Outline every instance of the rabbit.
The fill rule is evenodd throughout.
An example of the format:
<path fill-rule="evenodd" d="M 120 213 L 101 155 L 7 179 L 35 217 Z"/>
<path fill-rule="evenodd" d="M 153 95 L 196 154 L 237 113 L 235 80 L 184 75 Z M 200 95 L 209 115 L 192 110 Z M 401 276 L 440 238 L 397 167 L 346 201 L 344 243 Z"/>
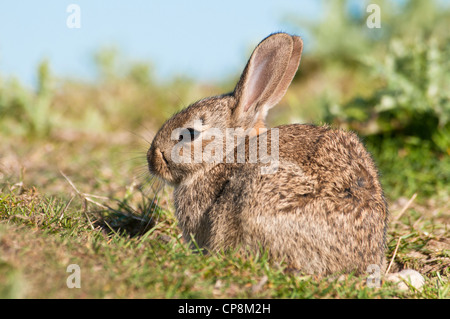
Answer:
<path fill-rule="evenodd" d="M 281 125 L 275 128 L 266 128 L 265 119 L 268 111 L 282 99 L 298 69 L 304 43 L 300 37 L 284 33 L 273 33 L 259 43 L 253 52 L 233 92 L 197 101 L 173 116 L 158 130 L 147 152 L 148 167 L 151 174 L 174 187 L 173 197 L 176 217 L 185 241 L 208 252 L 219 252 L 237 248 L 253 253 L 262 248 L 269 253 L 270 259 L 307 274 L 322 275 L 353 272 L 364 273 L 369 265 L 385 266 L 385 243 L 388 209 L 374 161 L 355 133 L 329 127 L 306 124 Z M 208 139 L 208 133 L 212 128 L 221 133 L 231 129 L 238 133 L 234 138 L 241 140 L 231 149 L 220 138 Z M 271 154 L 255 161 L 250 152 L 255 142 L 259 145 L 267 142 L 266 148 L 278 157 L 268 164 Z M 215 140 L 218 157 L 196 160 L 196 154 L 206 150 Z M 179 157 L 183 153 L 185 160 L 181 161 Z M 242 156 L 239 148 L 246 150 Z"/>

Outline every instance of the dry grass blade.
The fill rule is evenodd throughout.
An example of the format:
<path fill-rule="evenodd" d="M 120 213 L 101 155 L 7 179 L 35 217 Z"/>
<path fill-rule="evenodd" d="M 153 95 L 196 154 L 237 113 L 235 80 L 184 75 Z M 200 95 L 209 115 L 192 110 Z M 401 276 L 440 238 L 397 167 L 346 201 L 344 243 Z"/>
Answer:
<path fill-rule="evenodd" d="M 61 214 L 59 218 L 59 221 L 61 221 L 65 213 L 69 207 L 75 197 L 76 196 L 72 196 L 68 203 L 66 205 Z"/>
<path fill-rule="evenodd" d="M 397 253 L 402 237 L 398 237 L 400 238 L 398 239 L 397 244 L 392 257 L 388 267 L 385 273 L 386 276 L 388 274 L 390 270 Z"/>
<path fill-rule="evenodd" d="M 417 197 L 417 193 L 414 193 L 412 197 L 410 199 L 402 209 L 399 214 L 394 217 L 394 222 L 398 221 L 405 212 L 409 207 L 415 199 Z"/>
<path fill-rule="evenodd" d="M 90 198 L 92 197 L 102 199 L 110 199 L 106 197 L 105 197 L 88 194 L 80 192 L 71 180 L 61 171 L 60 172 L 62 175 L 68 182 L 75 191 L 82 199 L 86 201 L 94 204 L 104 209 L 108 209 L 108 207 Z"/>
<path fill-rule="evenodd" d="M 85 203 L 84 208 L 84 213 L 92 230 L 96 230 L 92 223 L 86 211 L 87 211 L 87 202 L 93 203 L 94 204 L 104 209 L 108 209 L 108 207 L 90 198 L 90 196 L 98 198 L 103 198 L 107 199 L 106 197 L 94 196 L 80 192 L 74 184 L 67 175 L 65 175 L 60 169 L 60 172 L 62 175 L 81 198 L 84 202 Z"/>
<path fill-rule="evenodd" d="M 268 279 L 269 278 L 265 275 L 264 275 L 257 284 L 253 285 L 252 288 L 252 293 L 257 293 L 261 291 L 266 283 L 267 283 Z"/>

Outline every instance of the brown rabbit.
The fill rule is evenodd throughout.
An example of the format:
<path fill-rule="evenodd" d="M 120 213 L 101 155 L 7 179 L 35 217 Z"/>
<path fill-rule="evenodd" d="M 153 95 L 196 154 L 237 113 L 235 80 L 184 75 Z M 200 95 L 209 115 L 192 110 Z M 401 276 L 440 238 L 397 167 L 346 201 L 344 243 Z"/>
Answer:
<path fill-rule="evenodd" d="M 370 155 L 355 134 L 322 126 L 295 124 L 266 129 L 265 120 L 268 110 L 278 103 L 287 91 L 299 65 L 303 44 L 301 38 L 283 33 L 269 35 L 256 47 L 233 93 L 203 99 L 191 105 L 169 119 L 156 134 L 147 155 L 150 173 L 173 185 L 176 214 L 185 240 L 191 242 L 193 238 L 197 245 L 210 251 L 239 247 L 251 250 L 266 249 L 273 260 L 287 262 L 290 267 L 312 274 L 328 274 L 338 272 L 365 272 L 369 265 L 374 264 L 383 267 L 388 210 L 376 169 Z M 255 161 L 255 148 L 271 150 L 270 155 L 264 153 Z"/>

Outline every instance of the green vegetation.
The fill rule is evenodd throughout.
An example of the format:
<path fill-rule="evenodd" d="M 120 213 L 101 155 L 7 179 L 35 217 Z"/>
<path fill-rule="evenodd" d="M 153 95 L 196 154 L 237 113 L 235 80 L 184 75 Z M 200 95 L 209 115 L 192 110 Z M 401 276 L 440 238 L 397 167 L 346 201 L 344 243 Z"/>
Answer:
<path fill-rule="evenodd" d="M 344 0 L 329 2 L 324 20 L 308 24 L 313 42 L 305 51 L 298 74 L 282 103 L 269 114 L 269 124 L 273 126 L 288 122 L 330 123 L 335 126 L 356 131 L 372 153 L 378 165 L 392 215 L 388 233 L 387 259 L 393 262 L 391 272 L 404 268 L 416 268 L 427 280 L 422 290 L 399 291 L 392 283 L 384 282 L 381 288 L 368 288 L 365 277 L 349 276 L 322 278 L 295 273 L 281 265 L 270 265 L 264 252 L 250 257 L 233 252 L 209 256 L 188 249 L 182 241 L 173 212 L 171 189 L 149 179 L 146 164 L 146 151 L 156 129 L 175 111 L 198 99 L 233 89 L 228 84 L 202 85 L 181 77 L 160 84 L 152 74 L 152 66 L 141 62 L 129 63 L 113 48 L 102 50 L 94 57 L 99 77 L 96 84 L 57 78 L 51 72 L 51 61 L 43 61 L 37 68 L 38 85 L 35 91 L 21 85 L 17 80 L 0 78 L 0 298 L 229 298 L 450 298 L 450 61 L 449 8 L 438 7 L 435 1 L 405 1 L 405 6 L 395 6 L 387 1 L 378 1 L 382 9 L 382 29 L 368 29 L 365 24 L 366 13 L 348 12 Z M 81 266 L 81 289 L 66 287 L 67 267 L 70 263 Z M 293 17 L 287 17 L 294 24 L 300 23 Z"/>

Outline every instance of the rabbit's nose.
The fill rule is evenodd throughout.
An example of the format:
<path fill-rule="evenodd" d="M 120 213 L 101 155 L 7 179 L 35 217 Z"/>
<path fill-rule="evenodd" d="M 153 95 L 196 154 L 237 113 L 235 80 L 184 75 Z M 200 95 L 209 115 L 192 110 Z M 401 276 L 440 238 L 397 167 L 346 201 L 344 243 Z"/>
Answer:
<path fill-rule="evenodd" d="M 158 157 L 162 158 L 162 159 L 167 166 L 169 164 L 168 161 L 165 156 L 164 152 L 162 151 L 158 148 L 156 148 L 156 153 Z"/>
<path fill-rule="evenodd" d="M 168 165 L 168 162 L 165 156 L 163 151 L 161 151 L 161 149 L 157 147 L 150 147 L 150 148 L 147 153 L 147 160 L 149 165 L 149 169 L 152 171 L 155 167 L 159 167 L 163 164 Z"/>

